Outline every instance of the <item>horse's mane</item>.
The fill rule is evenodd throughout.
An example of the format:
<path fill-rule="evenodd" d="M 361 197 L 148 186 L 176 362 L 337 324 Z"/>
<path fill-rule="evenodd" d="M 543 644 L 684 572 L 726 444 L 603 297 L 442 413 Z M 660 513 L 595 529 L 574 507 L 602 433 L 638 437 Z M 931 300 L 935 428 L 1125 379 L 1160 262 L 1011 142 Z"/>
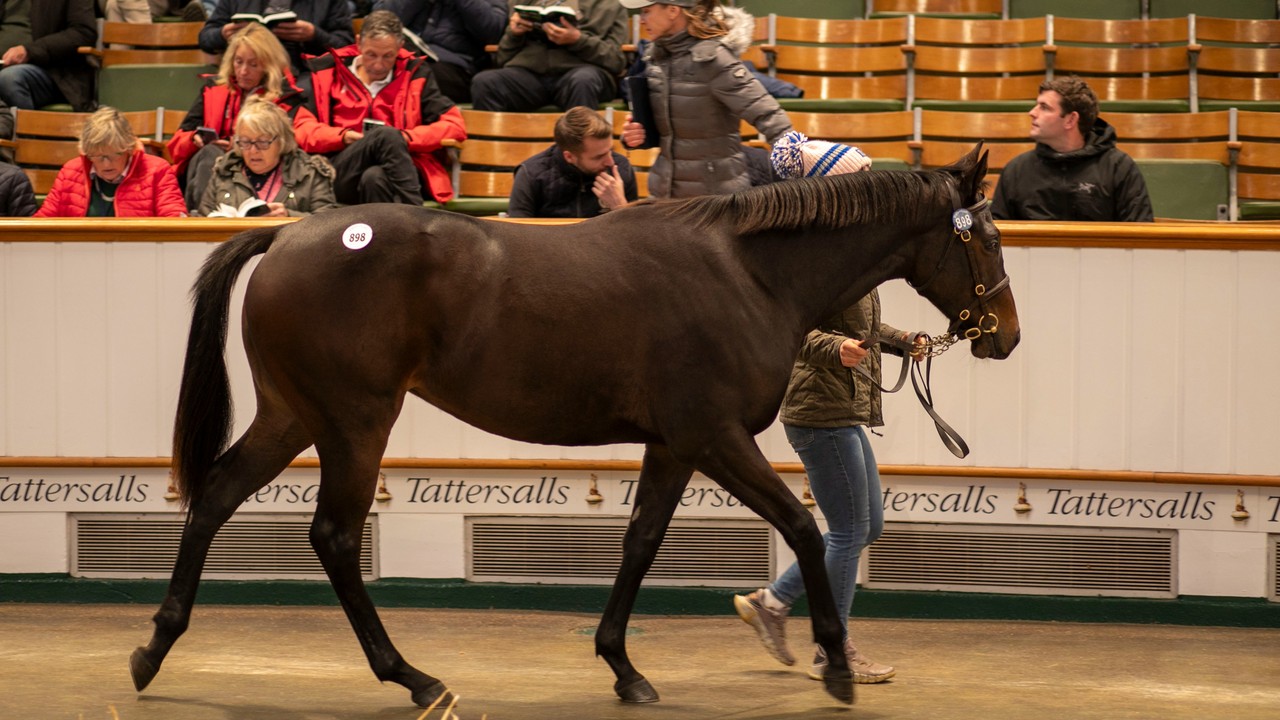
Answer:
<path fill-rule="evenodd" d="M 940 197 L 950 199 L 946 186 L 948 176 L 942 172 L 874 171 L 825 177 L 790 180 L 753 188 L 733 194 L 702 196 L 673 203 L 672 213 L 702 229 L 729 218 L 738 234 L 750 234 L 768 230 L 833 229 L 860 224 L 889 222 L 906 225 L 921 224 Z"/>

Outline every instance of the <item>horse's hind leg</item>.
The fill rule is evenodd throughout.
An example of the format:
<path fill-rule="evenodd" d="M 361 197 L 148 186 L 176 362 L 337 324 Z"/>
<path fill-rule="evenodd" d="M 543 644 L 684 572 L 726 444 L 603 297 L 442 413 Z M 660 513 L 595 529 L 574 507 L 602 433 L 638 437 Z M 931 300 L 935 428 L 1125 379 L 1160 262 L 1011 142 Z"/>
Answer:
<path fill-rule="evenodd" d="M 632 665 L 625 650 L 625 631 L 642 579 L 652 565 L 673 514 L 692 474 L 692 468 L 678 462 L 664 445 L 649 445 L 646 449 L 635 497 L 635 508 L 624 539 L 623 559 L 596 635 L 596 653 L 606 660 L 617 676 L 614 690 L 623 701 L 639 703 L 658 701 L 658 695 L 647 680 Z"/>
<path fill-rule="evenodd" d="M 842 702 L 851 703 L 853 699 L 853 683 L 843 648 L 843 631 L 825 569 L 823 541 L 813 517 L 785 487 L 749 435 L 744 431 L 738 433 L 724 433 L 717 444 L 707 449 L 696 464 L 698 469 L 714 480 L 776 528 L 796 554 L 806 589 L 815 639 L 823 647 L 830 661 L 823 678 L 826 691 Z"/>
<path fill-rule="evenodd" d="M 130 670 L 136 689 L 142 691 L 154 677 L 171 647 L 187 629 L 204 563 L 215 535 L 245 499 L 277 477 L 311 441 L 295 422 L 279 423 L 268 421 L 260 412 L 244 435 L 217 459 L 207 479 L 208 488 L 201 501 L 190 508 L 184 528 L 178 554 L 166 597 L 153 619 L 156 628 L 148 645 L 136 649 L 130 659 Z"/>
<path fill-rule="evenodd" d="M 316 441 L 320 457 L 322 480 L 310 537 L 312 545 L 325 570 L 376 677 L 381 681 L 395 682 L 410 690 L 413 701 L 423 708 L 438 700 L 449 701 L 448 690 L 441 681 L 418 670 L 405 661 L 391 641 L 366 590 L 359 565 L 363 526 L 373 499 L 380 460 L 395 414 L 384 425 L 376 421 L 360 423 L 333 437 Z"/>

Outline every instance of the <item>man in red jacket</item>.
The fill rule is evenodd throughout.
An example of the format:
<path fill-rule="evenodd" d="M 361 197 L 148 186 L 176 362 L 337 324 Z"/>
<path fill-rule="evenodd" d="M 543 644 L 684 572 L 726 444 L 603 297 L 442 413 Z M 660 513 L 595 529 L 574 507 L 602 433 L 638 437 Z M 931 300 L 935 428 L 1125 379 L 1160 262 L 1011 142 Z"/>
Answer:
<path fill-rule="evenodd" d="M 312 89 L 307 102 L 295 115 L 295 130 L 300 147 L 307 153 L 328 155 L 337 173 L 334 189 L 340 203 L 395 202 L 418 205 L 428 196 L 442 203 L 454 196 L 441 145 L 445 139 L 461 141 L 467 138 L 460 110 L 438 90 L 425 58 L 412 55 L 403 48 L 402 23 L 393 13 L 377 10 L 366 17 L 358 43 L 311 59 Z"/>

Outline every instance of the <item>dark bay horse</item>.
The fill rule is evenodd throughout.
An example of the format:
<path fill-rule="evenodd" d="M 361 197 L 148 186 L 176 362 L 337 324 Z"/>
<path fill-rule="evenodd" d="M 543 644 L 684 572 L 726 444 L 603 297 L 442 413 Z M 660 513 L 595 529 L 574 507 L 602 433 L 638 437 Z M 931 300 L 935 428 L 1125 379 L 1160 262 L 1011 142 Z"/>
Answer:
<path fill-rule="evenodd" d="M 842 646 L 842 631 L 823 565 L 823 543 L 814 519 L 777 476 L 753 440 L 776 416 L 797 351 L 808 330 L 890 278 L 905 278 L 948 317 L 977 357 L 1006 358 L 1020 338 L 996 228 L 981 193 L 987 158 L 979 146 L 952 167 L 930 172 L 873 172 L 780 183 L 737 194 L 633 206 L 575 226 L 544 227 L 493 222 L 400 205 L 358 206 L 239 234 L 213 251 L 199 273 L 174 432 L 173 471 L 189 511 L 176 565 L 149 644 L 134 651 L 130 664 L 135 687 L 145 689 L 188 624 L 204 562 L 214 535 L 246 498 L 270 482 L 312 443 L 322 463 L 320 486 L 310 539 L 378 679 L 404 685 L 420 707 L 450 696 L 443 683 L 408 664 L 392 644 L 363 585 L 358 564 L 362 525 L 371 506 L 382 454 L 407 392 L 479 428 L 521 441 L 560 445 L 645 444 L 635 508 L 624 542 L 624 557 L 596 636 L 596 649 L 616 673 L 615 692 L 626 702 L 657 701 L 657 694 L 626 656 L 624 637 L 635 597 L 692 473 L 700 470 L 772 524 L 794 550 L 803 571 L 816 641 L 827 651 L 826 689 L 846 703 L 854 691 Z M 230 448 L 231 402 L 224 352 L 232 287 L 247 261 L 265 252 L 246 288 L 242 330 L 258 403 L 251 426 Z"/>

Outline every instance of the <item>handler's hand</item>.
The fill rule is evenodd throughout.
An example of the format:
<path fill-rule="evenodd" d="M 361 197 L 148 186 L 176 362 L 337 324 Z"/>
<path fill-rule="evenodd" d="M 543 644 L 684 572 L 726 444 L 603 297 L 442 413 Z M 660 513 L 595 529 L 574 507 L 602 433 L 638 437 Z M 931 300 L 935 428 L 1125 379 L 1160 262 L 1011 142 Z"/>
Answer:
<path fill-rule="evenodd" d="M 930 341 L 930 337 L 924 333 L 918 333 L 914 342 L 915 348 L 911 351 L 910 356 L 914 362 L 921 362 L 925 357 L 924 353 Z M 909 332 L 903 338 L 910 337 Z"/>
<path fill-rule="evenodd" d="M 860 340 L 849 338 L 842 343 L 839 349 L 840 362 L 846 367 L 854 367 L 869 354 L 868 350 L 863 348 Z"/>
<path fill-rule="evenodd" d="M 626 147 L 637 147 L 644 143 L 645 137 L 645 130 L 642 124 L 633 121 L 633 117 L 629 112 L 625 120 L 620 138 Z"/>

